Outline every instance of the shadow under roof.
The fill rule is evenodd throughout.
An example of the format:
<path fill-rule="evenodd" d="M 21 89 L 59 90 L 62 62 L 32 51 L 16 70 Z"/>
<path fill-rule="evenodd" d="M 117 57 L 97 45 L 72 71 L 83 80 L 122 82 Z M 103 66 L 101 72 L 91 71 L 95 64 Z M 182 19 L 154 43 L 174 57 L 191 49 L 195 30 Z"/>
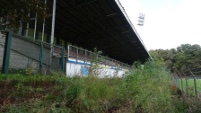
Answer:
<path fill-rule="evenodd" d="M 102 51 L 104 55 L 109 57 L 120 61 L 125 63 L 132 64 L 133 62 L 138 60 L 143 62 L 149 58 L 149 54 L 144 46 L 144 45 L 136 31 L 118 0 L 57 0 L 56 9 L 55 33 L 55 36 L 58 38 L 66 40 L 66 41 L 89 50 L 93 51 L 94 47 Z M 47 27 L 51 29 L 51 26 Z"/>

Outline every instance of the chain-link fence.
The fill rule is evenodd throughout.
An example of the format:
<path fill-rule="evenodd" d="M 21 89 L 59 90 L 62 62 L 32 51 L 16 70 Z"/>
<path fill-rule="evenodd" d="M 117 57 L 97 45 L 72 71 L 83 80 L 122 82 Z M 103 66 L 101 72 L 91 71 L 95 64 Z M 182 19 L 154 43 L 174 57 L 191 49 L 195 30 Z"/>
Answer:
<path fill-rule="evenodd" d="M 179 71 L 178 70 L 173 73 L 172 74 L 171 76 L 173 84 L 179 89 L 177 90 L 180 90 L 188 96 L 196 96 L 201 95 L 201 70 L 200 68 L 194 69 L 189 69 L 188 67 L 188 71 L 185 72 Z"/>

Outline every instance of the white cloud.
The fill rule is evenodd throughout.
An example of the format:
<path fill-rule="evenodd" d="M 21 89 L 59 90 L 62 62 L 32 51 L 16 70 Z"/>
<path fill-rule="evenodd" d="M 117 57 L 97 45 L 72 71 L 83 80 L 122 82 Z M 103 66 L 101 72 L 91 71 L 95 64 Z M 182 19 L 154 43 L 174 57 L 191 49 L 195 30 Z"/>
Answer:
<path fill-rule="evenodd" d="M 199 4 L 201 2 L 198 0 L 184 0 L 179 4 L 166 7 L 152 8 L 154 9 L 143 7 L 143 5 L 137 0 L 121 0 L 121 2 L 129 16 L 133 24 L 139 32 L 140 35 L 141 33 L 141 38 L 144 42 L 144 43 L 148 50 L 153 49 L 160 49 L 158 48 L 167 49 L 175 48 L 180 45 L 188 43 L 191 44 L 197 44 L 201 45 L 201 12 L 200 14 L 201 8 Z M 139 12 L 142 12 L 146 14 L 145 17 L 145 25 L 141 28 L 141 32 L 138 25 L 137 24 L 138 16 Z"/>

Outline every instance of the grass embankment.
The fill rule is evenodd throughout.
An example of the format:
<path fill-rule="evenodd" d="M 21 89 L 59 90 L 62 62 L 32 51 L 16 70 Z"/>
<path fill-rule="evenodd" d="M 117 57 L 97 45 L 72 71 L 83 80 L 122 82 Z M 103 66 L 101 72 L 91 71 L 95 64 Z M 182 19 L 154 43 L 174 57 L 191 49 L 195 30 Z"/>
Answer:
<path fill-rule="evenodd" d="M 129 113 L 134 112 L 139 113 L 143 112 L 156 113 L 162 113 L 160 112 L 169 113 L 180 112 L 189 106 L 185 105 L 178 100 L 176 108 L 174 104 L 176 102 L 172 103 L 171 93 L 171 89 L 169 78 L 169 73 L 163 68 L 156 64 L 152 62 L 147 62 L 142 70 L 140 65 L 136 65 L 125 77 L 121 78 L 99 78 L 91 76 L 89 77 L 74 77 L 70 78 L 58 73 L 50 75 L 0 75 L 0 112 L 15 113 L 17 112 L 24 113 L 30 112 L 31 113 L 74 113 Z"/>

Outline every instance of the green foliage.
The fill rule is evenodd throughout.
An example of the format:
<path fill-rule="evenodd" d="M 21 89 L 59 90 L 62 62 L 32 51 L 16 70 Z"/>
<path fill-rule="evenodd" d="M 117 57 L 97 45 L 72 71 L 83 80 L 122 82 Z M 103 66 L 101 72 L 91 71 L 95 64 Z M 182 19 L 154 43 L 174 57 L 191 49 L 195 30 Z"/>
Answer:
<path fill-rule="evenodd" d="M 94 48 L 93 54 L 92 52 L 91 54 L 91 58 L 89 72 L 89 76 L 96 76 L 100 73 L 98 71 L 99 67 L 99 63 L 98 65 L 100 58 L 99 60 L 99 55 L 103 54 L 102 53 L 102 51 L 98 51 L 97 48 Z"/>
<path fill-rule="evenodd" d="M 177 49 L 164 50 L 162 49 L 154 50 L 150 50 L 150 53 L 156 62 L 159 62 L 165 66 L 172 71 L 175 69 L 183 71 L 187 71 L 186 67 L 197 68 L 200 66 L 195 63 L 199 61 L 200 61 L 201 57 L 201 49 L 200 45 L 194 44 L 196 45 L 184 44 L 183 44 L 179 46 L 178 45 Z"/>
<path fill-rule="evenodd" d="M 144 64 L 144 69 L 140 69 L 142 68 L 138 65 L 134 68 L 136 69 L 131 70 L 131 74 L 127 76 L 123 79 L 123 82 L 121 87 L 123 96 L 124 97 L 130 98 L 134 103 L 134 107 L 136 111 L 142 110 L 145 112 L 149 112 L 153 113 L 158 112 L 170 112 L 173 110 L 171 105 L 169 77 L 169 73 L 164 69 L 160 66 L 156 64 L 153 62 L 148 62 Z"/>
<path fill-rule="evenodd" d="M 172 102 L 175 107 L 175 113 L 182 113 L 180 112 L 185 113 L 200 113 L 201 111 L 201 98 L 200 94 L 198 97 L 189 97 L 185 95 L 183 95 L 183 96 L 179 98 L 177 97 L 173 97 L 173 102 Z"/>
<path fill-rule="evenodd" d="M 0 0 L 0 8 L 1 6 L 0 13 L 0 17 L 2 17 L 2 21 L 0 21 L 0 31 L 3 31 L 6 25 L 9 28 L 13 28 L 11 29 L 18 28 L 20 25 L 20 20 L 23 23 L 25 23 L 29 21 L 31 17 L 30 18 L 29 14 L 36 15 L 37 12 L 37 16 L 35 16 L 39 19 L 43 19 L 48 17 L 47 12 L 48 9 L 44 2 L 43 2 L 39 0 L 14 0 L 10 1 L 6 0 Z M 26 26 L 26 24 L 23 25 Z"/>
<path fill-rule="evenodd" d="M 145 68 L 141 68 L 141 64 L 138 62 L 134 64 L 132 69 L 122 78 L 99 78 L 95 76 L 91 76 L 85 77 L 75 76 L 70 78 L 65 76 L 60 73 L 55 73 L 51 75 L 31 75 L 27 76 L 21 75 L 0 75 L 0 84 L 1 88 L 0 95 L 1 95 L 0 100 L 1 107 L 0 112 L 23 112 L 21 113 L 30 112 L 42 112 L 46 113 L 49 112 L 72 113 L 76 112 L 83 113 L 91 113 L 98 112 L 96 113 L 113 112 L 126 113 L 135 112 L 139 113 L 140 112 L 158 113 L 162 112 L 167 113 L 180 112 L 189 109 L 186 107 L 192 107 L 187 103 L 183 104 L 180 100 L 175 99 L 172 102 L 169 77 L 170 73 L 166 71 L 163 67 L 155 62 L 150 61 L 143 64 Z"/>

